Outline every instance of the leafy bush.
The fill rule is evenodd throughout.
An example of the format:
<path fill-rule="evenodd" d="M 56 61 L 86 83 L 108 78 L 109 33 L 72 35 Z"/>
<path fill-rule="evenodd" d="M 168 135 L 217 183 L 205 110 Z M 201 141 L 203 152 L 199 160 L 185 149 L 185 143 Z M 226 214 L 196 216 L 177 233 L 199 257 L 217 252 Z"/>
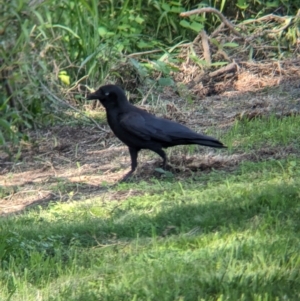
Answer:
<path fill-rule="evenodd" d="M 208 0 L 203 2 L 183 0 L 172 1 L 158 0 L 123 0 L 119 1 L 91 0 L 70 1 L 66 0 L 38 0 L 26 1 L 13 0 L 0 3 L 2 15 L 0 53 L 1 60 L 0 69 L 0 146 L 9 141 L 17 142 L 23 135 L 24 130 L 42 124 L 52 122 L 57 112 L 61 112 L 59 98 L 78 104 L 77 100 L 81 98 L 80 93 L 77 98 L 72 97 L 74 93 L 83 92 L 91 86 L 97 86 L 109 76 L 113 80 L 123 75 L 119 73 L 121 63 L 126 62 L 126 54 L 156 49 L 166 49 L 166 45 L 173 47 L 185 40 L 192 41 L 201 29 L 212 30 L 220 23 L 219 18 L 212 14 L 194 15 L 185 20 L 179 17 L 180 12 L 204 6 L 213 6 L 224 12 L 229 19 L 235 18 L 241 20 L 245 18 L 253 18 L 266 13 L 275 12 L 279 14 L 294 14 L 299 6 L 299 0 L 295 1 L 278 0 L 273 2 L 259 0 L 215 1 Z M 142 63 L 130 61 L 134 68 L 138 65 L 138 74 L 144 68 L 168 74 L 172 68 L 164 63 L 162 57 L 153 55 L 150 62 Z M 297 25 L 288 28 L 289 42 L 295 43 Z M 145 76 L 150 76 L 146 71 Z"/>

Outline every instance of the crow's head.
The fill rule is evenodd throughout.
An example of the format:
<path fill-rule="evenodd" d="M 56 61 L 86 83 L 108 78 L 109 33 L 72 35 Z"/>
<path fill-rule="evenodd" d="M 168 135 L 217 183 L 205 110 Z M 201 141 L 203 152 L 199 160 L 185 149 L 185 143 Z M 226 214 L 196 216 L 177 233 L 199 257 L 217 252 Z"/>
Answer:
<path fill-rule="evenodd" d="M 117 86 L 113 85 L 107 85 L 100 87 L 98 90 L 93 93 L 92 93 L 87 96 L 87 100 L 95 100 L 93 99 L 99 100 L 105 108 L 121 105 L 122 103 L 127 102 L 127 100 L 125 94 L 123 90 Z"/>

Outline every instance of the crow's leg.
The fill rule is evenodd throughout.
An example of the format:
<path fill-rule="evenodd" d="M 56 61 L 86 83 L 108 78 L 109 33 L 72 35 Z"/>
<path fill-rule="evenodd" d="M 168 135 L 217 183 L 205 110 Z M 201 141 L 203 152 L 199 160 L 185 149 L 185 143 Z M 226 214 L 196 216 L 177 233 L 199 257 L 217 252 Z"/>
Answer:
<path fill-rule="evenodd" d="M 129 151 L 131 159 L 131 170 L 123 177 L 121 181 L 125 181 L 133 174 L 137 167 L 137 161 L 138 153 L 140 150 L 141 149 L 129 147 Z"/>
<path fill-rule="evenodd" d="M 129 151 L 131 159 L 131 171 L 129 172 L 133 173 L 136 169 L 137 167 L 137 163 L 138 153 L 140 150 L 141 149 L 129 147 Z"/>
<path fill-rule="evenodd" d="M 153 151 L 157 153 L 163 160 L 163 169 L 166 169 L 167 161 L 167 157 L 165 152 L 160 148 L 156 148 L 154 149 L 150 149 Z"/>

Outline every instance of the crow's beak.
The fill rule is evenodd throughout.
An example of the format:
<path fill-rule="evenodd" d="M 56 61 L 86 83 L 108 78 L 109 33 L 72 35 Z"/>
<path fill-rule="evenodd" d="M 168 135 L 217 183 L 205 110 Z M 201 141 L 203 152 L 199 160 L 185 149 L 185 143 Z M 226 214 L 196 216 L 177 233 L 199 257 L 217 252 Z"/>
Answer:
<path fill-rule="evenodd" d="M 90 100 L 99 99 L 99 97 L 96 93 L 92 93 L 87 96 L 87 100 Z"/>

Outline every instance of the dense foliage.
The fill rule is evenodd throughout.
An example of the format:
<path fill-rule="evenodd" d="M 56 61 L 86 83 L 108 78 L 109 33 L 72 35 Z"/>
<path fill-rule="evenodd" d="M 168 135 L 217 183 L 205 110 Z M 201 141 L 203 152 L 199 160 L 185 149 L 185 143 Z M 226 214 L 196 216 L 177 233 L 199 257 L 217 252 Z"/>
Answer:
<path fill-rule="evenodd" d="M 24 134 L 24 129 L 54 121 L 59 106 L 64 104 L 55 95 L 70 102 L 78 101 L 82 96 L 80 83 L 85 87 L 96 86 L 108 77 L 122 78 L 120 66 L 128 59 L 127 55 L 136 52 L 150 51 L 154 49 L 166 50 L 169 46 L 174 48 L 184 41 L 192 41 L 203 27 L 209 32 L 215 29 L 220 23 L 219 18 L 212 14 L 195 15 L 184 19 L 179 17 L 179 13 L 192 9 L 209 6 L 216 7 L 230 20 L 242 21 L 248 18 L 257 18 L 269 13 L 274 13 L 279 15 L 294 14 L 299 6 L 299 1 L 278 0 L 273 2 L 253 0 L 221 1 L 202 1 L 199 5 L 198 1 L 179 0 L 175 1 L 133 0 L 111 1 L 84 0 L 78 1 L 56 0 L 46 1 L 40 0 L 24 1 L 14 0 L 0 3 L 2 18 L 0 29 L 1 40 L 0 49 L 1 64 L 0 69 L 0 145 L 5 145 L 8 140 L 17 142 Z M 169 69 L 154 54 L 148 58 L 154 60 L 156 69 L 168 73 Z M 149 75 L 136 60 L 131 59 L 130 63 L 136 68 L 140 76 Z M 296 43 L 298 33 L 294 24 L 289 43 Z"/>

